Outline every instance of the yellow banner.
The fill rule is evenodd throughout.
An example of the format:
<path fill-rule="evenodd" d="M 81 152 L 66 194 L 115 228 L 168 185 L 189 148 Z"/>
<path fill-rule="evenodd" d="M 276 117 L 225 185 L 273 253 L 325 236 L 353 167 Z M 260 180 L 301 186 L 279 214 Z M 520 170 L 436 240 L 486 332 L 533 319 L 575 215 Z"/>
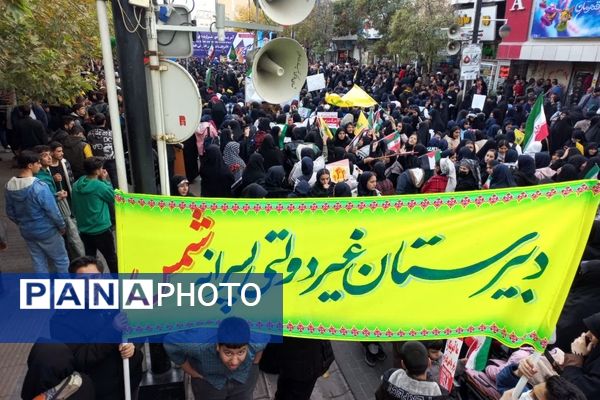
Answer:
<path fill-rule="evenodd" d="M 327 93 L 325 99 L 328 104 L 339 107 L 359 107 L 364 108 L 371 107 L 378 104 L 370 95 L 366 93 L 363 89 L 356 85 L 354 85 L 352 89 L 347 93 L 343 96 L 333 93 Z"/>
<path fill-rule="evenodd" d="M 552 185 L 471 192 L 389 197 L 305 199 L 204 199 L 116 193 L 116 202 L 119 267 L 121 273 L 139 272 L 174 274 L 186 272 L 209 273 L 216 270 L 240 273 L 281 272 L 283 277 L 284 301 L 283 330 L 285 335 L 343 340 L 392 340 L 426 339 L 486 335 L 513 347 L 528 343 L 539 349 L 545 346 L 554 329 L 584 248 L 599 201 L 600 185 L 596 179 Z M 132 326 L 143 325 L 147 321 L 129 321 Z"/>

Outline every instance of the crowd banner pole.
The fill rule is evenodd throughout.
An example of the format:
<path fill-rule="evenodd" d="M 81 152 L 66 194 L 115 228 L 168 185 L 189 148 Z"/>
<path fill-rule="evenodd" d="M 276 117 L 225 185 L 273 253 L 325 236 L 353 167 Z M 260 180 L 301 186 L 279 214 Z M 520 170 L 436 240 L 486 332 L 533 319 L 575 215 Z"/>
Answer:
<path fill-rule="evenodd" d="M 146 14 L 147 22 L 148 53 L 153 107 L 153 114 L 150 118 L 154 118 L 155 139 L 157 143 L 157 149 L 159 166 L 160 184 L 161 194 L 168 196 L 170 191 L 168 172 L 167 147 L 165 130 L 164 125 L 164 119 L 162 99 L 160 69 L 160 61 L 158 49 L 158 36 L 156 24 L 156 17 L 153 9 L 149 9 Z"/>
<path fill-rule="evenodd" d="M 113 135 L 113 144 L 117 173 L 117 178 L 118 182 L 112 182 L 113 186 L 117 186 L 122 191 L 128 193 L 128 188 L 123 140 L 120 122 L 117 95 L 114 65 L 110 40 L 110 36 L 108 24 L 107 9 L 105 0 L 97 0 L 96 2 L 102 53 L 106 84 L 112 135 Z"/>
<path fill-rule="evenodd" d="M 129 359 L 127 358 L 123 360 L 124 390 L 125 400 L 131 400 L 131 391 L 130 372 L 130 368 Z M 125 344 L 127 343 L 122 343 Z"/>
<path fill-rule="evenodd" d="M 527 377 L 523 376 L 521 376 L 512 394 L 512 400 L 518 400 L 520 396 L 528 382 L 528 381 Z M 532 361 L 535 366 L 540 360 L 543 353 L 536 351 L 533 356 Z"/>

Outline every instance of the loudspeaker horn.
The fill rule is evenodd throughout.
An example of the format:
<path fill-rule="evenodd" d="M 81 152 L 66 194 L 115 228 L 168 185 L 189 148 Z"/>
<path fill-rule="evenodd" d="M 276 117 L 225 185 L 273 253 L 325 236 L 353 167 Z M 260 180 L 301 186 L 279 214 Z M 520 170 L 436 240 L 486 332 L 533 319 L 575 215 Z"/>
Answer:
<path fill-rule="evenodd" d="M 289 100 L 300 93 L 306 79 L 308 72 L 308 60 L 304 48 L 295 40 L 288 38 L 278 38 L 269 42 L 255 53 L 251 55 L 252 71 L 252 78 L 255 89 L 258 95 L 267 102 L 275 104 L 279 104 Z"/>
<path fill-rule="evenodd" d="M 456 39 L 460 38 L 461 31 L 461 27 L 457 24 L 453 24 L 448 28 L 448 32 L 447 34 L 449 39 Z"/>
<path fill-rule="evenodd" d="M 455 55 L 459 53 L 461 49 L 461 44 L 459 41 L 453 40 L 451 42 L 450 40 L 447 44 L 446 50 L 449 55 Z"/>
<path fill-rule="evenodd" d="M 259 3 L 264 12 L 270 19 L 279 24 L 286 26 L 298 24 L 308 17 L 315 5 L 316 0 L 258 0 Z"/>

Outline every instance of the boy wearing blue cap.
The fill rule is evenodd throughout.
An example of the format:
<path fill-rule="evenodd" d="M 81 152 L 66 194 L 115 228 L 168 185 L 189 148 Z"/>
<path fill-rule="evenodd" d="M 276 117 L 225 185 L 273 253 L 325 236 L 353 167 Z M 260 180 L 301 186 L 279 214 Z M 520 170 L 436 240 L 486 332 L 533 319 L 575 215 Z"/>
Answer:
<path fill-rule="evenodd" d="M 258 365 L 265 345 L 250 344 L 250 330 L 246 321 L 236 317 L 223 319 L 218 328 L 217 335 L 218 344 L 210 343 L 201 344 L 187 343 L 165 343 L 164 347 L 174 363 L 180 365 L 182 369 L 192 377 L 192 390 L 196 400 L 252 400 L 254 388 L 259 374 Z"/>

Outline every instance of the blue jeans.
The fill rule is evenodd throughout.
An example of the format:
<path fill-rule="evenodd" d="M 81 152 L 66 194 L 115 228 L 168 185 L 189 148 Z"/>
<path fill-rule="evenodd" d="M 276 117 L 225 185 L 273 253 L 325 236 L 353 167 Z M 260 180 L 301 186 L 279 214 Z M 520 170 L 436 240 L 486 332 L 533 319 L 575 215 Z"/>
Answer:
<path fill-rule="evenodd" d="M 64 241 L 61 235 L 57 232 L 56 232 L 41 240 L 25 240 L 32 258 L 34 271 L 36 273 L 49 273 L 49 265 L 48 261 L 51 261 L 58 273 L 68 273 L 69 260 Z"/>

